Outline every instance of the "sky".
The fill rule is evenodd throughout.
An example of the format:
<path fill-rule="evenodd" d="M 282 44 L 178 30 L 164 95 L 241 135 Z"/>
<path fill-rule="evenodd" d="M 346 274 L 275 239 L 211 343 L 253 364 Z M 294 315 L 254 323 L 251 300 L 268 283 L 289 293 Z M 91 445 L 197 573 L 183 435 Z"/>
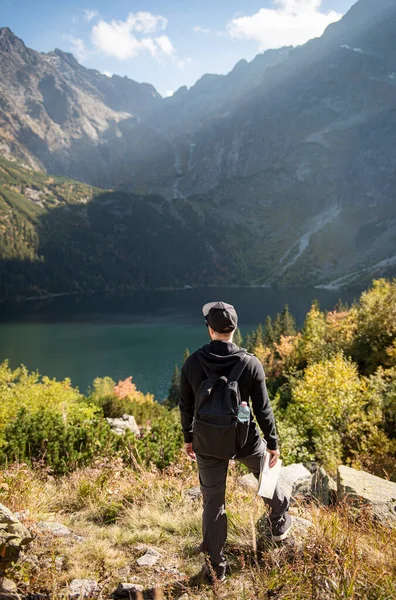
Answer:
<path fill-rule="evenodd" d="M 287 45 L 298 45 L 322 34 L 327 25 L 340 19 L 357 0 L 80 0 L 0 0 L 0 26 L 7 26 L 31 48 L 45 52 L 58 48 L 73 53 L 84 66 L 96 69 L 109 76 L 116 74 L 154 85 L 163 96 L 170 95 L 182 85 L 192 86 L 204 73 L 228 73 L 240 59 L 251 60 L 259 53 L 271 48 L 277 48 Z"/>

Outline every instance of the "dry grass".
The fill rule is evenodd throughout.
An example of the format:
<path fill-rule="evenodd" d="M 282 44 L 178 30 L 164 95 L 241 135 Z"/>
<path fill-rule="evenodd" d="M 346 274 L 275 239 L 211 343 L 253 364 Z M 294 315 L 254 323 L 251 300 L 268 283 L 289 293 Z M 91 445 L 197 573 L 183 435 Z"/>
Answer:
<path fill-rule="evenodd" d="M 200 542 L 201 501 L 192 499 L 184 492 L 198 483 L 194 466 L 182 460 L 180 466 L 171 468 L 166 472 L 125 469 L 120 462 L 103 462 L 59 480 L 20 465 L 0 473 L 0 501 L 15 511 L 25 511 L 24 523 L 37 534 L 27 556 L 12 575 L 21 591 L 46 592 L 51 599 L 57 599 L 73 578 L 89 578 L 97 580 L 101 587 L 100 598 L 107 598 L 121 581 L 139 583 L 148 589 L 156 589 L 157 598 L 188 598 L 192 600 L 217 598 L 245 600 L 273 598 L 279 600 L 389 600 L 395 597 L 395 534 L 373 523 L 367 515 L 356 516 L 346 504 L 331 509 L 313 506 L 297 509 L 297 513 L 312 520 L 313 526 L 310 535 L 298 545 L 268 546 L 258 551 L 254 524 L 263 512 L 262 501 L 238 485 L 236 467 L 231 467 L 228 481 L 227 504 L 229 527 L 227 550 L 232 573 L 225 584 L 211 588 L 191 579 L 200 569 L 203 560 L 194 550 Z M 38 520 L 53 520 L 62 522 L 85 539 L 78 541 L 72 537 L 56 538 L 35 528 Z M 154 568 L 140 568 L 135 562 L 148 546 L 156 547 L 162 557 Z"/>

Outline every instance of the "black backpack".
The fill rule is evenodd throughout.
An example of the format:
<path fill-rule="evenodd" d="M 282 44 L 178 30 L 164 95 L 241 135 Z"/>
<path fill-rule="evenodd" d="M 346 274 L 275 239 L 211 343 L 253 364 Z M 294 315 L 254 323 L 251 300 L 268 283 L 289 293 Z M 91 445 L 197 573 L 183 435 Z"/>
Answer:
<path fill-rule="evenodd" d="M 196 395 L 193 428 L 193 449 L 195 453 L 218 458 L 232 458 L 245 444 L 247 440 L 250 422 L 244 423 L 239 422 L 237 417 L 241 399 L 238 381 L 251 358 L 249 354 L 245 352 L 240 354 L 241 359 L 233 368 L 228 377 L 215 375 L 204 365 L 197 353 L 197 356 L 207 378 L 203 380 Z"/>

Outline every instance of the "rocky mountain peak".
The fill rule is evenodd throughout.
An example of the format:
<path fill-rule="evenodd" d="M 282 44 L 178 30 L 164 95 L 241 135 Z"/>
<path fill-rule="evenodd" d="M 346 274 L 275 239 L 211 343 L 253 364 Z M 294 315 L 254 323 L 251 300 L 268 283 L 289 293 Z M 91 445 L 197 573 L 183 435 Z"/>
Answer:
<path fill-rule="evenodd" d="M 26 50 L 26 47 L 22 40 L 13 33 L 9 27 L 0 28 L 0 51 L 7 52 L 18 52 Z"/>
<path fill-rule="evenodd" d="M 57 48 L 52 52 L 48 54 L 50 55 L 54 55 L 58 57 L 72 66 L 76 68 L 80 67 L 80 65 L 77 60 L 72 53 L 66 52 L 58 48 Z"/>

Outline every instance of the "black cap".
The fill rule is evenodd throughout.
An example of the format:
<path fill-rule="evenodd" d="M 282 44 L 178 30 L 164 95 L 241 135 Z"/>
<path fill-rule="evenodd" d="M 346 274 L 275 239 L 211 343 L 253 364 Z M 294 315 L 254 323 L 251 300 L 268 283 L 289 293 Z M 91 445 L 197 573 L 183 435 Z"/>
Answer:
<path fill-rule="evenodd" d="M 216 333 L 230 333 L 236 329 L 238 324 L 238 317 L 234 307 L 232 305 L 222 302 L 212 302 L 204 305 L 202 311 L 207 325 L 211 327 Z"/>

